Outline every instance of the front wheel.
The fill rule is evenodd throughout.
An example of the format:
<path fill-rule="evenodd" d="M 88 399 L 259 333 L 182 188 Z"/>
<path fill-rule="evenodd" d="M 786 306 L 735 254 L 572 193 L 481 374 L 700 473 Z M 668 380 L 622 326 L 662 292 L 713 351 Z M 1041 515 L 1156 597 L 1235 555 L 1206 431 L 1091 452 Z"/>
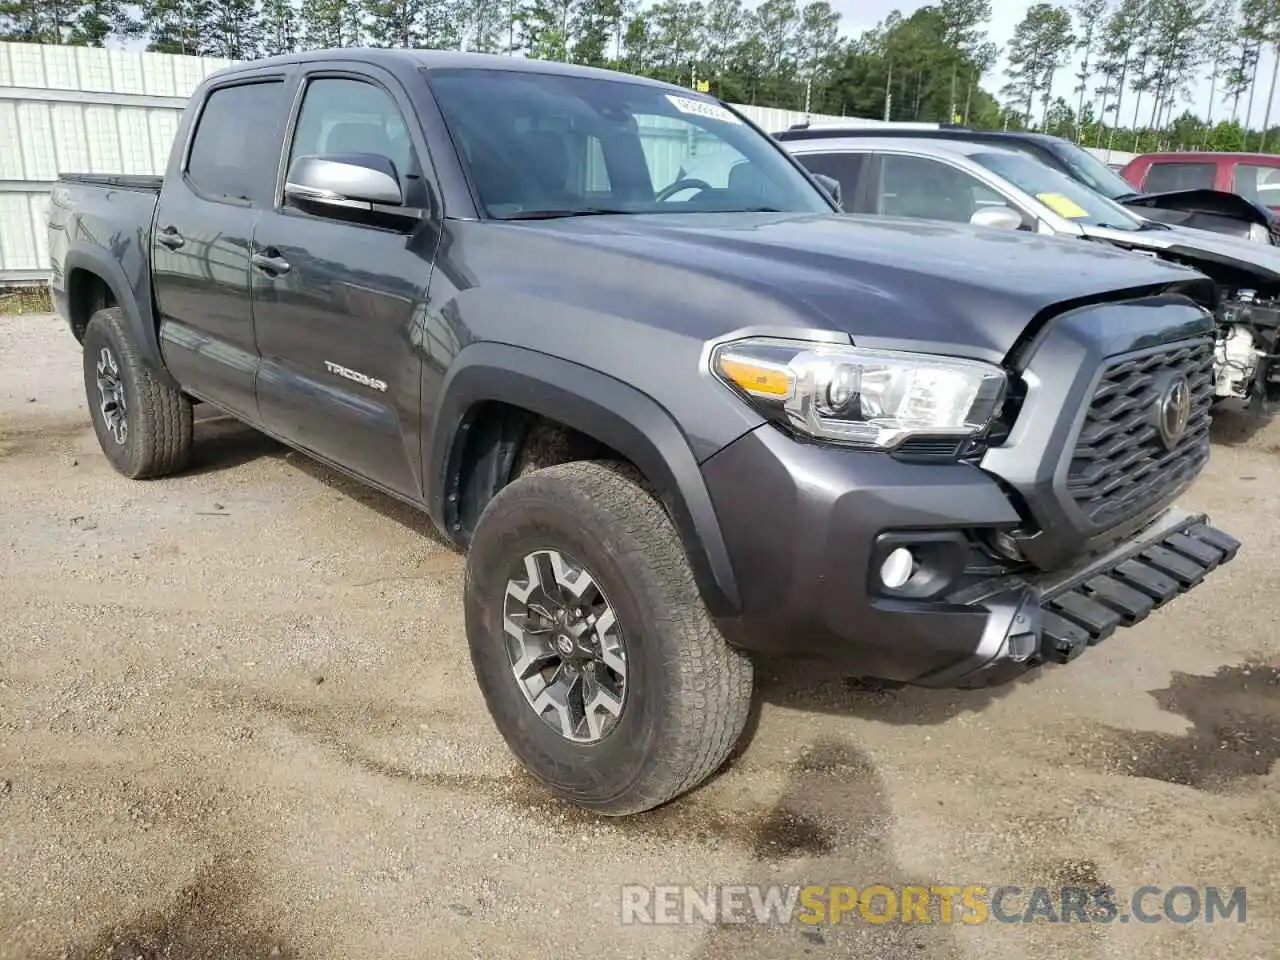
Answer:
<path fill-rule="evenodd" d="M 753 674 L 750 660 L 725 642 L 703 606 L 678 536 L 661 505 L 628 469 L 607 463 L 588 461 L 558 465 L 524 475 L 500 491 L 483 511 L 472 540 L 466 568 L 466 625 L 474 671 L 497 728 L 521 763 L 557 796 L 606 815 L 625 815 L 653 808 L 699 785 L 723 763 L 743 730 L 750 707 Z"/>

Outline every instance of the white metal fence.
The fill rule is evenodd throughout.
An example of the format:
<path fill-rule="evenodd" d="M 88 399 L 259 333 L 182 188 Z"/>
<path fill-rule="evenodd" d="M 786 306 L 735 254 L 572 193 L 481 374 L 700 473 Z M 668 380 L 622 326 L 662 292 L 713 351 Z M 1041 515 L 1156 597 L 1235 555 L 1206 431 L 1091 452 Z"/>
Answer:
<path fill-rule="evenodd" d="M 47 275 L 46 216 L 48 190 L 60 171 L 132 174 L 162 173 L 181 110 L 193 88 L 209 73 L 227 65 L 230 61 L 158 54 L 0 42 L 0 282 L 44 279 Z"/>
<path fill-rule="evenodd" d="M 111 174 L 162 174 L 179 118 L 188 96 L 206 75 L 230 64 L 228 60 L 124 51 L 0 42 L 0 283 L 44 280 L 48 275 L 46 228 L 48 189 L 61 171 Z M 783 129 L 805 118 L 802 112 L 750 107 L 742 107 L 750 118 L 770 132 Z M 814 121 L 837 119 L 813 114 Z"/>

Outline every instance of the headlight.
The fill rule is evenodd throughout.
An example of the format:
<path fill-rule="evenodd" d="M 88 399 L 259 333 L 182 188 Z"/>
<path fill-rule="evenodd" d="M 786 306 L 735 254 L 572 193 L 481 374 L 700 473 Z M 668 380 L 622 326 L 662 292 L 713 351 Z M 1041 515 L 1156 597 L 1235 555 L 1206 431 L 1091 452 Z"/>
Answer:
<path fill-rule="evenodd" d="M 1254 223 L 1249 226 L 1248 235 L 1248 239 L 1252 241 L 1267 244 L 1271 243 L 1270 233 L 1266 225 Z"/>
<path fill-rule="evenodd" d="M 712 353 L 711 366 L 717 377 L 746 397 L 761 413 L 809 437 L 879 449 L 892 448 L 913 435 L 969 437 L 984 430 L 998 411 L 1007 379 L 1000 368 L 979 361 L 904 352 L 863 349 L 855 347 L 761 338 L 722 344 Z"/>

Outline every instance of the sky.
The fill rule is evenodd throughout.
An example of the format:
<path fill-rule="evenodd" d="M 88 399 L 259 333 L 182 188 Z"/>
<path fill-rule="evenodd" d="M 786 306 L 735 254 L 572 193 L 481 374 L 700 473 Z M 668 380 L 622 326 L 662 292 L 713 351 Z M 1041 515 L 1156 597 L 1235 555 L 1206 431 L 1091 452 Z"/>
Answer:
<path fill-rule="evenodd" d="M 873 27 L 896 8 L 905 16 L 928 4 L 922 0 L 831 0 L 833 6 L 841 13 L 843 32 L 854 37 Z M 989 38 L 1004 50 L 1015 28 L 1034 0 L 991 0 L 992 18 L 988 28 Z M 1259 69 L 1260 87 L 1255 93 L 1252 115 L 1253 126 L 1258 127 L 1262 124 L 1273 61 L 1269 53 L 1264 53 Z M 1192 88 L 1192 100 L 1185 105 L 1202 117 L 1206 115 L 1210 97 L 1209 79 L 1205 75 Z M 1074 74 L 1078 68 L 1078 59 L 1055 76 L 1054 86 L 1074 107 L 1078 95 L 1069 93 L 1076 84 Z M 1008 63 L 1002 58 L 995 71 L 984 79 L 984 87 L 998 96 L 1000 88 L 1008 81 L 1003 72 Z M 1222 100 L 1220 82 L 1213 111 L 1215 120 L 1230 118 L 1230 104 Z M 1272 112 L 1273 123 L 1280 115 L 1280 88 Z M 1122 122 L 1127 125 L 1132 119 L 1132 111 L 1122 106 Z M 1140 122 L 1149 117 L 1149 111 L 1144 108 L 1139 115 Z M 1132 91 L 1126 91 L 1125 98 L 1132 105 Z M 1246 101 L 1242 98 L 1240 110 L 1243 115 Z M 1201 72 L 1207 74 L 1207 66 Z"/>

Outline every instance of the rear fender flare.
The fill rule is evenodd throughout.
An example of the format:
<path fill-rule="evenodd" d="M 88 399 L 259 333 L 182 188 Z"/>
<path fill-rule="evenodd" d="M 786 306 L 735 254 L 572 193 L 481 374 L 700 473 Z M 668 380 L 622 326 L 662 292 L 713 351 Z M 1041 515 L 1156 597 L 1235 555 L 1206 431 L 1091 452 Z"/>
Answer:
<path fill-rule="evenodd" d="M 65 278 L 67 297 L 71 295 L 73 276 L 80 270 L 96 276 L 109 288 L 126 321 L 128 331 L 139 356 L 149 369 L 167 385 L 175 389 L 179 388 L 164 366 L 157 332 L 149 300 L 149 284 L 143 284 L 148 299 L 145 305 L 139 302 L 138 293 L 128 279 L 122 266 L 107 255 L 106 251 L 82 247 L 69 250 L 64 259 L 63 274 Z M 72 309 L 68 299 L 68 310 Z"/>
<path fill-rule="evenodd" d="M 726 547 L 701 470 L 684 435 L 670 415 L 651 397 L 616 379 L 571 362 L 523 348 L 481 341 L 465 348 L 454 361 L 445 380 L 435 420 L 424 442 L 426 497 L 429 510 L 450 538 L 463 545 L 467 534 L 453 521 L 447 498 L 456 491 L 469 415 L 485 401 L 503 402 L 560 423 L 604 443 L 631 461 L 659 495 L 677 528 L 705 604 L 714 616 L 733 616 L 741 611 L 739 594 Z"/>

